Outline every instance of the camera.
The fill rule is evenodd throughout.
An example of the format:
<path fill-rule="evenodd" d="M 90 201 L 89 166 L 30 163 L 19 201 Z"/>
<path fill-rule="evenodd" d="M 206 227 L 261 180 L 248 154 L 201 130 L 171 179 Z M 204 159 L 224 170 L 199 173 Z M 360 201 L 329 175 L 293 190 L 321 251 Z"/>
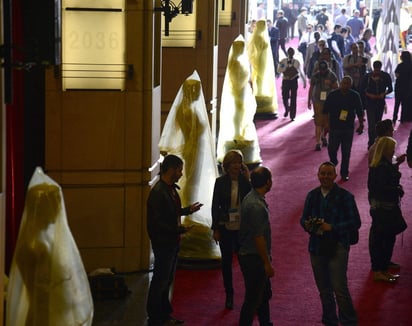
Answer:
<path fill-rule="evenodd" d="M 321 224 L 324 223 L 324 218 L 316 217 L 316 216 L 314 217 L 310 217 L 305 221 L 305 225 L 308 232 L 313 233 L 320 235 L 323 234 L 323 230 L 319 230 Z"/>

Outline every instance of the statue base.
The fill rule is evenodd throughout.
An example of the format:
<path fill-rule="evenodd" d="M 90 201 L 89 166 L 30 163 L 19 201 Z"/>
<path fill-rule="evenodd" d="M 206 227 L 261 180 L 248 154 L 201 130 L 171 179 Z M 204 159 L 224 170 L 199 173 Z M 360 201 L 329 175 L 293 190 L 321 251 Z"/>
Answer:
<path fill-rule="evenodd" d="M 177 265 L 178 269 L 193 270 L 202 270 L 217 269 L 221 269 L 221 260 L 219 259 L 214 259 L 200 260 L 192 259 L 178 258 Z"/>
<path fill-rule="evenodd" d="M 263 112 L 261 113 L 257 112 L 254 116 L 254 120 L 274 120 L 278 118 L 277 114 L 275 113 L 267 112 Z"/>
<path fill-rule="evenodd" d="M 238 150 L 242 152 L 244 161 L 246 165 L 253 164 L 257 164 L 261 162 L 261 159 L 259 151 L 257 150 L 259 147 L 255 145 L 255 141 L 251 140 L 237 139 L 233 139 L 235 140 L 226 141 L 224 145 L 224 148 L 226 153 L 231 150 Z"/>
<path fill-rule="evenodd" d="M 255 119 L 259 118 L 264 119 L 276 119 L 277 117 L 276 109 L 273 102 L 273 97 L 267 96 L 255 96 L 257 106 L 256 110 Z"/>

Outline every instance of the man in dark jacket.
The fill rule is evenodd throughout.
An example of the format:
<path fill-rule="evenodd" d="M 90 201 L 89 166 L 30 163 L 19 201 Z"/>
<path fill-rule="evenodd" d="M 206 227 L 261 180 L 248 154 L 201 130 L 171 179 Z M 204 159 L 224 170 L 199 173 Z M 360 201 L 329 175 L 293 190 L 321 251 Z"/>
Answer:
<path fill-rule="evenodd" d="M 364 93 L 365 107 L 367 115 L 368 127 L 368 149 L 375 142 L 376 134 L 375 127 L 377 122 L 382 120 L 382 119 L 386 104 L 385 99 L 387 94 L 391 93 L 393 91 L 392 80 L 389 74 L 381 70 L 382 66 L 382 62 L 377 60 L 373 64 L 373 71 L 365 75 L 365 76 L 362 82 L 362 89 Z"/>
<path fill-rule="evenodd" d="M 288 38 L 288 29 L 289 25 L 288 21 L 286 17 L 284 17 L 284 11 L 279 9 L 278 13 L 278 17 L 275 23 L 275 28 L 276 26 L 279 30 L 279 39 L 278 48 L 279 46 L 287 57 L 286 45 L 285 47 L 287 36 Z"/>
<path fill-rule="evenodd" d="M 202 205 L 197 202 L 187 207 L 182 208 L 180 198 L 176 190 L 178 187 L 175 183 L 182 177 L 183 161 L 178 157 L 174 155 L 167 155 L 162 163 L 160 171 L 160 179 L 152 189 L 147 202 L 147 229 L 151 241 L 154 258 L 154 268 L 147 301 L 148 326 L 158 326 L 166 324 L 175 325 L 183 324 L 184 322 L 171 316 L 173 310 L 169 298 L 169 291 L 174 278 L 180 239 L 181 234 L 186 233 L 191 227 L 186 227 L 181 224 L 181 216 L 188 215 L 199 210 Z"/>
<path fill-rule="evenodd" d="M 267 22 L 268 33 L 269 35 L 272 53 L 273 60 L 274 62 L 275 73 L 278 77 L 277 69 L 279 62 L 279 53 L 278 49 L 279 35 L 279 29 L 273 25 L 272 21 L 268 19 Z"/>

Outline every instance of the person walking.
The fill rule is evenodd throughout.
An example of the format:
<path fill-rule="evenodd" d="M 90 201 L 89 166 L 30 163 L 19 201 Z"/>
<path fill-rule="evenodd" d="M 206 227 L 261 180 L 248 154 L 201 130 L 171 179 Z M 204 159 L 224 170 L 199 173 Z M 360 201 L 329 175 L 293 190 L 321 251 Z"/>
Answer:
<path fill-rule="evenodd" d="M 318 71 L 311 76 L 308 94 L 308 109 L 311 109 L 313 103 L 316 143 L 315 150 L 320 151 L 322 146 L 327 146 L 326 131 L 327 122 L 323 111 L 324 103 L 328 95 L 332 90 L 338 88 L 337 76 L 330 70 L 326 61 L 321 61 L 318 65 Z"/>
<path fill-rule="evenodd" d="M 304 230 L 310 235 L 308 248 L 314 277 L 320 296 L 322 307 L 322 324 L 327 325 L 358 325 L 358 320 L 347 282 L 347 273 L 350 247 L 358 242 L 358 231 L 361 225 L 360 215 L 353 194 L 339 186 L 335 183 L 336 175 L 335 165 L 330 162 L 324 162 L 319 167 L 317 176 L 321 185 L 313 189 L 307 194 L 300 223 Z"/>
<path fill-rule="evenodd" d="M 378 60 L 373 62 L 373 71 L 365 75 L 362 84 L 362 90 L 364 93 L 364 103 L 367 115 L 368 127 L 368 148 L 374 143 L 376 136 L 375 127 L 377 122 L 382 120 L 383 115 L 386 104 L 385 99 L 387 94 L 391 93 L 393 91 L 392 80 L 389 74 L 381 70 L 382 66 L 382 62 Z"/>
<path fill-rule="evenodd" d="M 151 243 L 154 256 L 154 261 L 153 276 L 150 285 L 147 302 L 148 326 L 175 325 L 184 324 L 184 321 L 177 319 L 171 315 L 173 310 L 169 297 L 170 288 L 174 280 L 180 239 L 181 235 L 189 231 L 191 226 L 185 226 L 181 224 L 181 216 L 192 214 L 200 209 L 203 204 L 196 202 L 182 209 L 179 195 L 176 190 L 179 187 L 175 184 L 182 177 L 183 165 L 183 160 L 176 156 L 171 154 L 165 157 L 160 169 L 160 179 L 151 190 L 147 202 L 147 230 Z"/>
<path fill-rule="evenodd" d="M 305 31 L 306 33 L 307 23 L 307 9 L 306 7 L 302 7 L 300 10 L 300 13 L 297 18 L 297 26 L 299 38 L 300 41 L 303 35 Z"/>
<path fill-rule="evenodd" d="M 400 58 L 401 58 L 401 62 L 396 66 L 395 71 L 396 80 L 395 81 L 395 100 L 393 114 L 393 125 L 395 126 L 398 119 L 398 115 L 400 106 L 402 106 L 400 117 L 401 123 L 412 120 L 412 97 L 411 93 L 412 87 L 412 57 L 410 51 L 402 51 Z"/>
<path fill-rule="evenodd" d="M 328 148 L 328 152 L 330 160 L 335 166 L 338 164 L 337 153 L 340 145 L 342 160 L 340 170 L 340 174 L 343 181 L 349 181 L 349 164 L 355 126 L 355 116 L 357 116 L 359 121 L 358 133 L 363 130 L 363 108 L 359 93 L 352 89 L 352 78 L 349 76 L 344 76 L 338 89 L 331 92 L 327 97 L 323 107 L 323 114 L 328 115 L 329 141 Z"/>
<path fill-rule="evenodd" d="M 306 78 L 300 66 L 300 62 L 293 57 L 295 53 L 294 49 L 290 46 L 287 51 L 288 57 L 281 60 L 280 65 L 279 63 L 278 73 L 282 73 L 283 76 L 282 81 L 282 96 L 283 104 L 285 109 L 284 116 L 285 118 L 290 112 L 290 119 L 294 121 L 296 114 L 296 104 L 298 84 L 298 78 L 301 77 L 303 81 L 304 88 L 306 88 Z"/>
<path fill-rule="evenodd" d="M 352 79 L 353 82 L 351 87 L 359 93 L 361 92 L 361 83 L 366 73 L 367 58 L 359 55 L 359 51 L 357 43 L 353 43 L 351 46 L 351 53 L 345 56 L 343 60 L 343 71 L 344 75 L 349 75 Z"/>
<path fill-rule="evenodd" d="M 274 65 L 275 73 L 278 77 L 277 69 L 279 62 L 279 51 L 278 47 L 279 37 L 279 29 L 273 25 L 272 21 L 268 19 L 266 22 L 267 22 L 267 27 L 270 40 L 270 42 L 272 54 Z"/>
<path fill-rule="evenodd" d="M 240 226 L 240 206 L 243 199 L 251 189 L 249 178 L 249 171 L 247 167 L 243 162 L 243 156 L 241 152 L 237 150 L 230 150 L 224 156 L 222 165 L 223 165 L 224 174 L 216 179 L 213 193 L 212 208 L 212 222 L 213 238 L 219 245 L 221 253 L 221 261 L 223 281 L 226 295 L 225 305 L 226 309 L 232 310 L 234 306 L 234 292 L 232 272 L 233 259 L 233 255 L 238 253 L 239 247 L 238 234 Z"/>
<path fill-rule="evenodd" d="M 360 14 L 359 10 L 355 9 L 353 13 L 353 16 L 347 20 L 346 25 L 351 27 L 352 34 L 356 41 L 359 40 L 362 34 L 365 27 L 364 28 L 364 23 L 362 19 L 358 16 L 360 16 Z"/>
<path fill-rule="evenodd" d="M 288 37 L 288 31 L 289 25 L 288 21 L 286 17 L 284 17 L 284 12 L 283 10 L 279 10 L 277 14 L 277 19 L 275 23 L 275 27 L 277 27 L 279 31 L 279 37 L 278 48 L 280 47 L 285 55 L 286 56 L 287 56 L 286 47 L 285 48 L 286 40 Z"/>
<path fill-rule="evenodd" d="M 245 285 L 245 295 L 243 304 L 240 313 L 239 326 L 252 326 L 255 314 L 257 314 L 260 326 L 268 326 L 273 325 L 270 318 L 270 312 L 269 301 L 272 296 L 270 278 L 274 276 L 274 271 L 271 260 L 271 231 L 268 206 L 264 197 L 267 192 L 269 192 L 272 186 L 272 176 L 270 170 L 264 166 L 260 166 L 251 172 L 250 179 L 253 188 L 244 199 L 241 206 L 241 221 L 239 233 L 239 240 L 240 244 L 239 255 L 239 261 Z"/>

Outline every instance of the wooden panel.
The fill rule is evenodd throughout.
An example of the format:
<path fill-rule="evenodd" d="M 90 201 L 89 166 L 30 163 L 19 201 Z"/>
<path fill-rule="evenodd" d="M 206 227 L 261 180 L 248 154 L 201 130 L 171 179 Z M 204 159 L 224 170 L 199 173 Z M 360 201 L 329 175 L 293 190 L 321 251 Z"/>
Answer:
<path fill-rule="evenodd" d="M 63 188 L 64 195 L 68 219 L 70 227 L 79 247 L 85 248 L 100 247 L 108 248 L 109 247 L 120 247 L 124 246 L 124 232 L 125 224 L 124 220 L 125 216 L 124 207 L 124 188 L 120 187 L 104 188 L 101 187 L 97 188 L 88 187 L 86 188 Z"/>
<path fill-rule="evenodd" d="M 122 168 L 124 161 L 124 101 L 122 96 L 117 92 L 99 92 L 93 95 L 81 92 L 71 92 L 70 94 L 66 92 L 64 98 L 61 116 L 61 144 L 62 158 L 61 165 L 63 169 L 79 169 L 86 170 L 116 168 Z"/>

